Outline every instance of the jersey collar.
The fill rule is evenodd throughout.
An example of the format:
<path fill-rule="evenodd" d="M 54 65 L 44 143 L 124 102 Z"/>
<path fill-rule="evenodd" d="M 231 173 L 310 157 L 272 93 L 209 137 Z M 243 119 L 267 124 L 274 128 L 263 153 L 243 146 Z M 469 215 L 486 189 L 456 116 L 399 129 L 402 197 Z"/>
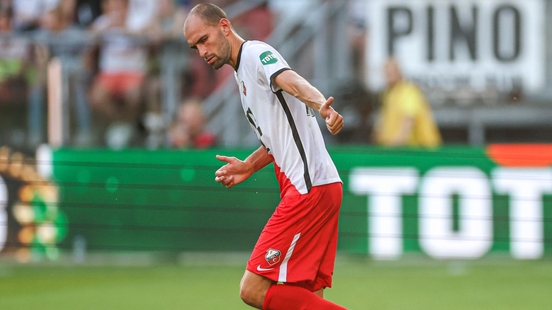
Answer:
<path fill-rule="evenodd" d="M 235 71 L 237 71 L 239 67 L 241 59 L 242 52 L 244 44 L 248 41 L 246 40 L 245 40 L 240 47 L 237 58 L 235 69 Z"/>

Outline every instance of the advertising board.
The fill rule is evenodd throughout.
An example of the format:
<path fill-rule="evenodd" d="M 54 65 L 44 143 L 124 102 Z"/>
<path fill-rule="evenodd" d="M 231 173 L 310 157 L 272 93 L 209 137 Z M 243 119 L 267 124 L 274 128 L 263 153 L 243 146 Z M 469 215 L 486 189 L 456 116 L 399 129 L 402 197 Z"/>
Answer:
<path fill-rule="evenodd" d="M 500 91 L 510 91 L 518 88 L 531 92 L 541 90 L 545 82 L 545 2 L 541 0 L 514 1 L 510 0 L 371 0 L 368 5 L 367 14 L 369 37 L 367 41 L 367 64 L 366 77 L 372 89 L 381 89 L 384 85 L 382 67 L 386 58 L 393 56 L 397 58 L 406 76 L 415 81 L 428 91 L 438 90 L 449 91 L 461 89 L 482 92 L 488 89 L 496 89 Z"/>
<path fill-rule="evenodd" d="M 346 253 L 368 254 L 377 259 L 397 259 L 408 253 L 419 253 L 435 259 L 478 259 L 493 253 L 503 253 L 517 259 L 538 259 L 552 251 L 552 145 L 494 145 L 483 148 L 447 147 L 435 150 L 387 149 L 371 147 L 334 147 L 331 152 L 344 183 L 344 197 L 340 221 L 339 251 Z M 264 168 L 243 184 L 229 190 L 214 182 L 214 172 L 221 164 L 214 158 L 218 152 L 244 159 L 250 150 L 166 151 L 131 150 L 125 151 L 83 151 L 63 149 L 53 152 L 54 181 L 59 188 L 59 208 L 67 218 L 67 237 L 59 243 L 59 247 L 70 249 L 76 237 L 85 238 L 88 249 L 112 251 L 129 250 L 162 251 L 250 251 L 261 229 L 279 201 L 279 190 L 271 166 Z"/>

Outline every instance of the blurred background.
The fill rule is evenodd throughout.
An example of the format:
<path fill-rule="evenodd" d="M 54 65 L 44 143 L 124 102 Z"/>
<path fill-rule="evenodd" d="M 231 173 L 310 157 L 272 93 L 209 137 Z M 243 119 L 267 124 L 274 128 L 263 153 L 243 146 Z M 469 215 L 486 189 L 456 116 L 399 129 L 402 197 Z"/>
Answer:
<path fill-rule="evenodd" d="M 293 68 L 328 96 L 335 96 L 334 107 L 345 117 L 345 126 L 339 136 L 330 135 L 319 120 L 327 145 L 345 183 L 335 284 L 328 297 L 352 309 L 545 309 L 550 307 L 549 292 L 552 287 L 552 72 L 552 0 L 212 0 L 226 11 L 237 33 L 247 40 L 264 40 L 279 50 Z M 181 29 L 189 11 L 199 0 L 0 0 L 0 297 L 2 309 L 127 309 L 245 309 L 236 292 L 249 251 L 279 200 L 279 189 L 270 166 L 230 191 L 215 184 L 216 153 L 244 158 L 260 144 L 243 114 L 231 66 L 215 71 L 188 47 Z"/>

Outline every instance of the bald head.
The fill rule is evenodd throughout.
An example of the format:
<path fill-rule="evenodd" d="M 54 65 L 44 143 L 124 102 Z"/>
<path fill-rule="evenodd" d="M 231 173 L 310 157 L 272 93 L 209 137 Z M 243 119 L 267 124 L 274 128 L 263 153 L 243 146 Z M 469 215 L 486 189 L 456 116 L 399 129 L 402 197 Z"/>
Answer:
<path fill-rule="evenodd" d="M 219 7 L 213 4 L 209 3 L 202 3 L 195 6 L 189 13 L 188 18 L 193 17 L 197 17 L 201 19 L 206 25 L 211 26 L 217 26 L 221 19 L 227 19 L 226 13 Z"/>
<path fill-rule="evenodd" d="M 185 22 L 183 31 L 190 48 L 194 49 L 209 65 L 216 69 L 221 68 L 225 63 L 235 68 L 238 56 L 238 52 L 244 40 L 235 32 L 225 12 L 219 7 L 210 3 L 202 3 L 195 6 L 190 12 Z"/>

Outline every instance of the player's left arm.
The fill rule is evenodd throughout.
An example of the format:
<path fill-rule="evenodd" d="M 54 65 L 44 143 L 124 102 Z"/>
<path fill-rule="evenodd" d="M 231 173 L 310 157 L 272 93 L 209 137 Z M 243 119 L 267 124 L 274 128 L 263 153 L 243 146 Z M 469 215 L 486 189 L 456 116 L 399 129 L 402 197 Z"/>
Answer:
<path fill-rule="evenodd" d="M 272 158 L 268 153 L 265 147 L 261 146 L 244 160 L 240 160 L 234 157 L 215 155 L 218 160 L 227 163 L 222 167 L 215 172 L 215 181 L 228 188 L 232 187 L 243 182 L 256 172 L 272 162 Z"/>
<path fill-rule="evenodd" d="M 293 70 L 285 70 L 276 76 L 273 81 L 279 88 L 295 97 L 304 103 L 309 107 L 318 111 L 321 117 L 325 120 L 328 130 L 334 135 L 340 132 L 344 124 L 343 117 L 336 111 L 331 106 L 334 101 L 333 96 L 326 99 L 321 92 Z"/>

